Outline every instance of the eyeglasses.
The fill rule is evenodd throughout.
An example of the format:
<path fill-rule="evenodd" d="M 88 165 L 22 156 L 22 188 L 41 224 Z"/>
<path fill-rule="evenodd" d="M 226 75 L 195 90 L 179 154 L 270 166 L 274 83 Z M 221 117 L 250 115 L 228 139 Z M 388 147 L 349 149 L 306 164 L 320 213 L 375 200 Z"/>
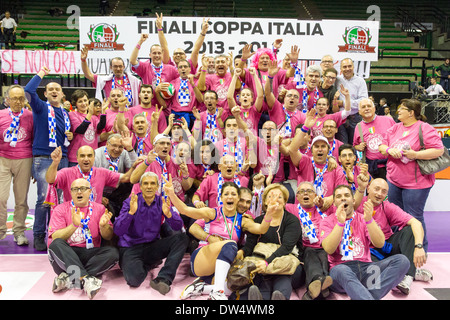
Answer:
<path fill-rule="evenodd" d="M 320 61 L 323 63 L 333 63 L 333 60 L 322 60 L 324 61 Z"/>
<path fill-rule="evenodd" d="M 91 189 L 90 187 L 83 186 L 81 187 L 73 187 L 69 190 L 72 190 L 70 191 L 76 193 L 81 192 L 83 193 L 84 192 Z"/>
<path fill-rule="evenodd" d="M 25 101 L 25 97 L 9 97 L 8 99 L 15 102 L 23 102 Z"/>
<path fill-rule="evenodd" d="M 297 194 L 310 193 L 315 193 L 315 191 L 311 189 L 299 189 L 298 191 L 297 189 Z"/>

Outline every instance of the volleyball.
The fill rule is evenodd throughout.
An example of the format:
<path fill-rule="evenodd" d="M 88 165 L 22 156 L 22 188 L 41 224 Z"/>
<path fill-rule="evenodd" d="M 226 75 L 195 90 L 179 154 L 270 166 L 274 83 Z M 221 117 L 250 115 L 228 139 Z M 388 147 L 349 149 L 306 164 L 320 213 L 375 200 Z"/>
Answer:
<path fill-rule="evenodd" d="M 165 99 L 169 99 L 173 96 L 175 89 L 174 91 L 174 86 L 171 84 L 170 83 L 168 87 L 161 90 L 160 92 L 160 96 Z"/>

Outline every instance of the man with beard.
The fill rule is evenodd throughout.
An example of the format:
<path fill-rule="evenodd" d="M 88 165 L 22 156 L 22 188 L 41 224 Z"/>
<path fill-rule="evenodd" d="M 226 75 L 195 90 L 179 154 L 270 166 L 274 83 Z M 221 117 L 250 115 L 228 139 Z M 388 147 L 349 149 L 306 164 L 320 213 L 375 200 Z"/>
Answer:
<path fill-rule="evenodd" d="M 32 150 L 33 156 L 32 175 L 37 183 L 37 197 L 35 209 L 35 217 L 33 229 L 34 243 L 34 247 L 39 251 L 45 251 L 47 247 L 45 242 L 47 225 L 50 212 L 49 207 L 44 204 L 45 198 L 47 193 L 48 187 L 45 177 L 46 172 L 52 162 L 51 155 L 53 151 L 59 148 L 61 154 L 58 169 L 64 168 L 68 166 L 68 147 L 73 136 L 70 130 L 70 119 L 67 113 L 61 104 L 61 100 L 64 94 L 61 85 L 55 82 L 48 83 L 45 87 L 44 95 L 47 101 L 41 100 L 37 93 L 37 89 L 44 76 L 48 75 L 50 71 L 47 67 L 42 67 L 40 71 L 30 80 L 24 89 L 26 93 L 30 95 L 30 104 L 33 114 L 33 141 Z"/>
<path fill-rule="evenodd" d="M 385 236 L 373 217 L 374 205 L 370 200 L 363 205 L 363 214 L 355 213 L 354 209 L 355 201 L 351 188 L 347 185 L 340 185 L 333 191 L 334 204 L 337 208 L 335 213 L 327 216 L 321 223 L 319 229 L 319 235 L 322 248 L 327 252 L 330 265 L 330 275 L 333 280 L 331 290 L 340 293 L 345 293 L 353 300 L 380 300 L 401 281 L 410 266 L 408 259 L 403 254 L 397 254 L 377 262 L 372 262 L 370 255 L 370 246 L 381 248 L 385 242 Z"/>

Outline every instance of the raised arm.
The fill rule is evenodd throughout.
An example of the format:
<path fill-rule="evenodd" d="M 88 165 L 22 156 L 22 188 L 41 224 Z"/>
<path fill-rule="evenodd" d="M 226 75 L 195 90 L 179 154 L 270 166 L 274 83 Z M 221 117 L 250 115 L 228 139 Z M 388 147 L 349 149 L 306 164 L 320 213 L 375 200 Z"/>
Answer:
<path fill-rule="evenodd" d="M 85 77 L 86 78 L 92 82 L 94 82 L 94 75 L 89 68 L 87 63 L 88 49 L 87 47 L 83 47 L 81 50 L 81 64 L 83 73 Z"/>
<path fill-rule="evenodd" d="M 141 36 L 139 40 L 137 45 L 133 48 L 130 58 L 130 61 L 131 65 L 135 66 L 138 65 L 138 57 L 140 48 L 143 43 L 148 39 L 149 35 L 147 34 L 141 34 Z"/>

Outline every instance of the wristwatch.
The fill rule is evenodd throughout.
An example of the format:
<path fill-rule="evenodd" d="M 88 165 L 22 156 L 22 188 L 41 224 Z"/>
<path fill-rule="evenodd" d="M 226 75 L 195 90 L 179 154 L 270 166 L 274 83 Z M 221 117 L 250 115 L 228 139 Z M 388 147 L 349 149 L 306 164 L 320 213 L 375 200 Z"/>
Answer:
<path fill-rule="evenodd" d="M 423 248 L 423 244 L 421 243 L 418 244 L 417 245 L 416 243 L 415 248 L 419 248 L 422 249 Z"/>

